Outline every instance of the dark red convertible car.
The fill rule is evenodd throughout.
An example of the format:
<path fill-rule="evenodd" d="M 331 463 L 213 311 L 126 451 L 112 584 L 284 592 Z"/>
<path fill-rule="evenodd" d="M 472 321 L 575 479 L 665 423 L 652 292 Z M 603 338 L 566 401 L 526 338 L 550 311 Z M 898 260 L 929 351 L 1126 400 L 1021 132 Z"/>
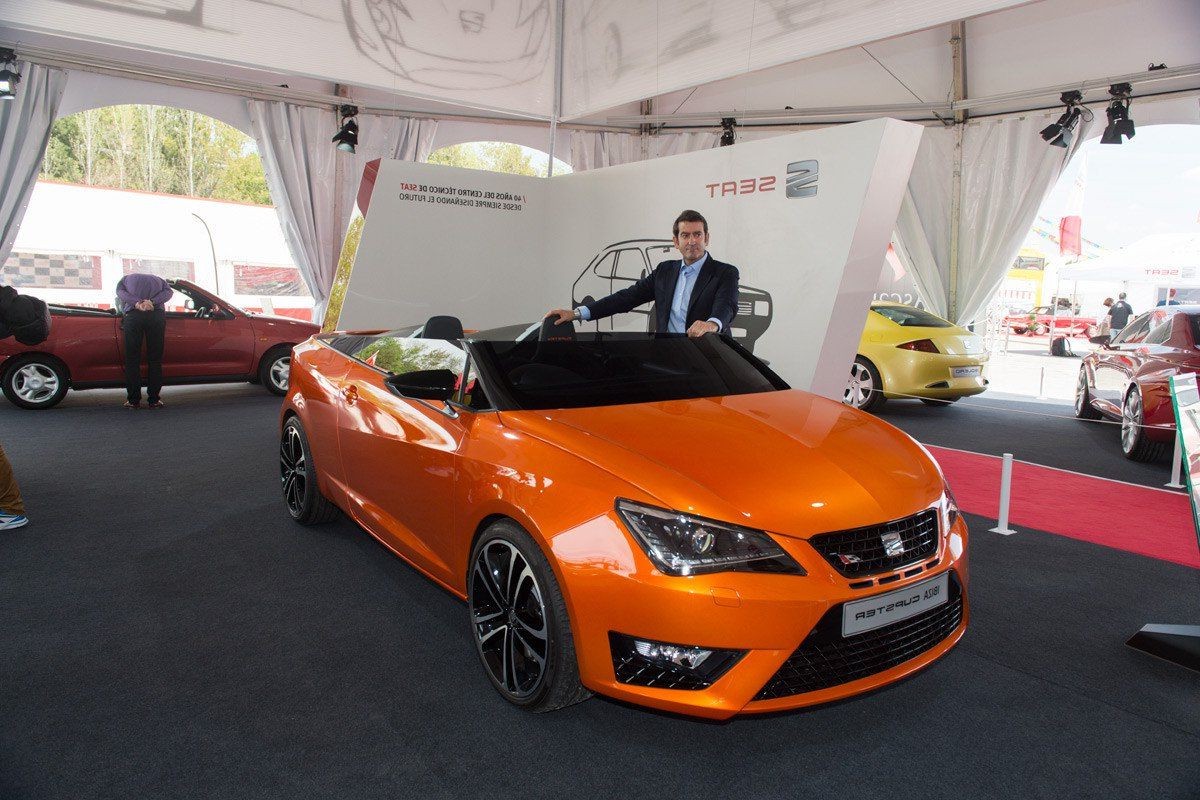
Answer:
<path fill-rule="evenodd" d="M 169 281 L 175 293 L 168 305 L 163 367 L 164 384 L 260 381 L 269 391 L 282 396 L 287 390 L 292 346 L 319 332 L 319 325 L 292 319 L 248 314 L 187 280 Z M 51 304 L 52 324 L 50 338 L 36 346 L 23 346 L 10 339 L 0 341 L 0 377 L 3 393 L 14 405 L 26 409 L 48 409 L 61 401 L 69 388 L 78 389 L 124 387 L 124 339 L 120 328 L 121 318 L 113 311 Z"/>
<path fill-rule="evenodd" d="M 1010 315 L 1005 318 L 1005 323 L 1014 333 L 1040 335 L 1050 331 L 1081 337 L 1094 335 L 1099 325 L 1098 318 L 1073 314 L 1070 309 L 1059 308 L 1056 315 L 1052 306 L 1038 306 L 1029 311 Z"/>
<path fill-rule="evenodd" d="M 1127 458 L 1137 461 L 1150 461 L 1167 452 L 1176 434 L 1169 380 L 1171 375 L 1200 372 L 1200 305 L 1159 307 L 1136 317 L 1110 341 L 1108 336 L 1092 337 L 1101 347 L 1084 358 L 1079 372 L 1075 401 L 1075 416 L 1084 419 L 1110 418 L 1121 422 L 1121 445 Z"/>

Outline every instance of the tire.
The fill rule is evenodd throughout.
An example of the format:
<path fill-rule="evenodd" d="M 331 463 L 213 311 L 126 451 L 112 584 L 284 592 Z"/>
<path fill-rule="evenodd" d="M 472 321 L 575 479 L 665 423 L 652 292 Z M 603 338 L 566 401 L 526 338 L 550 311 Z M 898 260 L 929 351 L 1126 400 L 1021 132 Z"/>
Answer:
<path fill-rule="evenodd" d="M 1148 438 L 1144 426 L 1144 412 L 1140 389 L 1134 384 L 1126 394 L 1122 407 L 1121 442 L 1123 451 L 1127 459 L 1140 462 L 1148 462 L 1158 459 L 1164 452 L 1164 443 L 1152 441 Z"/>
<path fill-rule="evenodd" d="M 882 380 L 878 371 L 870 361 L 861 356 L 856 356 L 850 372 L 846 389 L 843 398 L 843 403 L 864 411 L 871 411 L 882 406 L 886 399 L 882 392 Z"/>
<path fill-rule="evenodd" d="M 280 477 L 285 505 L 294 520 L 303 525 L 313 525 L 329 522 L 338 516 L 338 508 L 320 492 L 317 470 L 312 457 L 310 446 L 299 418 L 293 416 L 284 424 L 280 445 Z"/>
<path fill-rule="evenodd" d="M 1011 329 L 1014 334 L 1021 335 L 1025 334 L 1029 331 L 1027 327 L 1015 326 Z"/>
<path fill-rule="evenodd" d="M 1076 418 L 1088 420 L 1096 420 L 1101 418 L 1101 413 L 1092 406 L 1086 368 L 1081 366 L 1077 383 L 1074 409 Z"/>
<path fill-rule="evenodd" d="M 3 373 L 3 393 L 12 404 L 20 408 L 30 410 L 45 410 L 57 405 L 66 394 L 70 381 L 65 365 L 58 359 L 48 355 L 32 354 L 14 358 Z"/>
<path fill-rule="evenodd" d="M 934 398 L 920 398 L 921 402 L 928 406 L 939 407 L 948 406 L 958 401 L 959 397 L 942 399 Z"/>
<path fill-rule="evenodd" d="M 492 685 L 508 702 L 535 713 L 552 711 L 586 700 L 591 694 L 580 682 L 573 638 L 564 598 L 547 559 L 528 533 L 510 520 L 500 520 L 487 528 L 473 547 L 467 579 L 469 620 L 477 654 Z M 497 573 L 503 576 L 503 583 L 497 580 Z"/>
<path fill-rule="evenodd" d="M 1043 324 L 1035 322 L 1030 325 L 1027 332 L 1031 335 L 1040 335 L 1046 332 L 1047 328 Z"/>
<path fill-rule="evenodd" d="M 258 381 L 272 393 L 282 397 L 287 394 L 290 369 L 290 359 L 292 349 L 290 345 L 282 345 L 271 348 L 261 359 L 258 372 Z"/>

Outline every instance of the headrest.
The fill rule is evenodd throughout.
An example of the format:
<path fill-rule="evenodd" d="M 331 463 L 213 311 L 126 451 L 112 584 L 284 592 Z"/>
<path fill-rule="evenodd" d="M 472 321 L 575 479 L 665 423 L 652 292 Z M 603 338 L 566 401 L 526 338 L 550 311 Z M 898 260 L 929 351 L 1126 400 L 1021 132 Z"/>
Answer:
<path fill-rule="evenodd" d="M 456 341 L 465 337 L 461 321 L 457 317 L 449 316 L 432 316 L 425 324 L 420 338 L 427 339 L 439 339 L 451 341 Z"/>
<path fill-rule="evenodd" d="M 574 342 L 577 338 L 574 323 L 569 321 L 557 325 L 557 318 L 552 316 L 543 319 L 538 337 L 538 342 L 557 341 Z"/>

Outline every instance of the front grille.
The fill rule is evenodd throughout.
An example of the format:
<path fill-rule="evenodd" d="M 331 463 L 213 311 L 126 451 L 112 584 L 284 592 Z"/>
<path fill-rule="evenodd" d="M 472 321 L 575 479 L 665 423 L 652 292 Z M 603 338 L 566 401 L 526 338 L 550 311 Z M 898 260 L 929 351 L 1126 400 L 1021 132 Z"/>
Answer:
<path fill-rule="evenodd" d="M 953 570 L 950 574 L 948 602 L 908 619 L 846 638 L 841 635 L 843 604 L 837 605 L 826 613 L 806 638 L 756 696 L 754 700 L 768 700 L 815 691 L 846 683 L 879 673 L 919 656 L 947 638 L 961 624 L 964 606 L 961 585 Z"/>
<path fill-rule="evenodd" d="M 752 315 L 754 308 L 753 303 L 749 301 L 738 301 L 738 315 Z"/>
<path fill-rule="evenodd" d="M 879 525 L 815 535 L 808 542 L 843 576 L 855 578 L 895 569 L 931 556 L 936 552 L 938 536 L 938 519 L 936 509 L 928 509 L 911 516 Z M 887 534 L 899 534 L 904 552 L 891 556 L 887 555 L 883 539 Z"/>

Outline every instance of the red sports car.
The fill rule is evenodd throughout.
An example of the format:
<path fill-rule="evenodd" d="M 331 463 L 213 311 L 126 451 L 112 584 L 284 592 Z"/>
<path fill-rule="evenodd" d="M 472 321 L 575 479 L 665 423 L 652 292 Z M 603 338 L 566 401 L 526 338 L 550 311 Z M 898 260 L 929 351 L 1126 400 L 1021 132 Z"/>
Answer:
<path fill-rule="evenodd" d="M 1037 335 L 1052 331 L 1077 336 L 1093 336 L 1100 321 L 1096 318 L 1071 314 L 1067 309 L 1060 309 L 1056 315 L 1052 306 L 1038 306 L 1027 312 L 1009 315 L 1005 319 L 1005 323 L 1014 333 L 1021 334 L 1029 333 Z"/>
<path fill-rule="evenodd" d="M 1169 379 L 1174 374 L 1200 372 L 1200 306 L 1171 306 L 1157 308 L 1136 317 L 1110 341 L 1107 335 L 1092 338 L 1101 348 L 1084 357 L 1078 378 L 1075 402 L 1075 416 L 1084 419 L 1112 418 L 1121 422 L 1121 444 L 1126 457 L 1136 461 L 1151 461 L 1166 451 L 1176 434 Z"/>
<path fill-rule="evenodd" d="M 186 280 L 169 281 L 176 294 L 168 304 L 163 366 L 164 384 L 208 383 L 249 381 L 262 383 L 269 391 L 282 396 L 287 390 L 292 346 L 319 332 L 319 325 L 293 319 L 249 314 Z M 113 311 L 71 306 L 51 305 L 52 324 L 50 338 L 36 346 L 24 346 L 11 339 L 0 341 L 0 379 L 5 397 L 20 409 L 48 409 L 61 401 L 68 389 L 124 387 L 124 338 L 120 328 L 121 317 Z"/>

